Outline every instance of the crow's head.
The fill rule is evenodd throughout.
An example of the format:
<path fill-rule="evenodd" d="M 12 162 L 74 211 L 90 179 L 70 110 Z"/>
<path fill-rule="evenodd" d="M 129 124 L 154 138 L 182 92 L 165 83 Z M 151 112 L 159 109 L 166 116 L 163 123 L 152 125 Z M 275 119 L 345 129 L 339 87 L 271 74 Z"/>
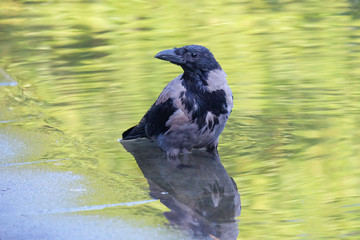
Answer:
<path fill-rule="evenodd" d="M 155 58 L 165 60 L 177 65 L 181 66 L 185 72 L 192 73 L 204 73 L 213 70 L 218 69 L 222 69 L 218 63 L 211 52 L 206 48 L 202 46 L 198 45 L 189 45 L 179 48 L 170 49 L 162 51 L 155 55 Z"/>

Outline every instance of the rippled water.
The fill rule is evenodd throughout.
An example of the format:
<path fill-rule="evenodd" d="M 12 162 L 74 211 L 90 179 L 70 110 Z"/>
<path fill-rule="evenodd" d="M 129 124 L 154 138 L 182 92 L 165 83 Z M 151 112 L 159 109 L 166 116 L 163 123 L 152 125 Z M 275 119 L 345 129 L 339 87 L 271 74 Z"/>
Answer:
<path fill-rule="evenodd" d="M 31 234 L 31 223 L 38 229 L 37 235 L 26 235 L 27 239 L 48 232 L 50 238 L 55 236 L 86 237 L 95 232 L 105 239 L 118 238 L 119 229 L 126 232 L 124 239 L 162 239 L 197 238 L 222 239 L 359 238 L 360 230 L 360 6 L 357 0 L 323 1 L 177 1 L 155 2 L 127 1 L 16 1 L 1 0 L 0 5 L 0 169 L 1 173 L 0 196 L 0 223 L 5 224 L 13 212 L 25 215 L 48 213 L 57 220 L 60 211 L 72 220 L 64 220 L 67 231 L 63 236 L 60 225 L 47 226 L 43 217 L 24 221 Z M 117 141 L 123 131 L 137 123 L 167 83 L 182 72 L 180 67 L 152 58 L 160 50 L 189 44 L 200 44 L 209 47 L 227 74 L 234 96 L 234 109 L 219 142 L 219 159 L 196 152 L 179 165 L 168 163 L 159 152 L 145 149 L 140 153 L 128 151 Z M 27 180 L 30 173 L 36 175 L 38 190 L 63 182 L 40 201 L 15 201 L 20 194 L 36 197 L 35 191 L 27 191 L 9 184 L 23 174 Z M 8 223 L 0 232 L 0 239 L 12 238 Z M 79 215 L 92 228 L 86 229 L 79 227 Z M 43 171 L 58 174 L 55 181 Z M 148 145 L 135 143 L 135 150 Z M 19 204 L 9 208 L 9 201 Z M 55 195 L 65 189 L 66 194 Z M 216 214 L 214 206 L 221 206 Z M 15 222 L 25 219 L 13 218 Z M 99 219 L 100 223 L 88 219 Z M 53 201 L 58 204 L 44 204 Z"/>

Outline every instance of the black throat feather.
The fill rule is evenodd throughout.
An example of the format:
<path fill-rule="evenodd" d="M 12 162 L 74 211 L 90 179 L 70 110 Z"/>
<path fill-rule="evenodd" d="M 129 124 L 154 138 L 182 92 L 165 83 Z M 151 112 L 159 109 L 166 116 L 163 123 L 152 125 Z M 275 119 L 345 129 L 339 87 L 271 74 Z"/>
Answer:
<path fill-rule="evenodd" d="M 207 80 L 209 75 L 208 72 L 200 72 L 202 71 L 192 72 L 186 71 L 183 73 L 182 80 L 182 84 L 185 88 L 186 89 L 192 91 L 193 93 L 200 94 L 206 91 L 206 86 L 208 86 Z"/>
<path fill-rule="evenodd" d="M 207 88 L 208 84 L 207 80 L 209 75 L 209 72 L 194 73 L 184 72 L 183 76 L 181 80 L 184 87 L 185 87 L 186 91 L 180 93 L 180 97 L 183 105 L 188 112 L 192 112 L 192 117 L 193 121 L 197 123 L 200 130 L 204 127 L 206 123 L 206 117 L 209 111 L 214 115 L 214 119 L 209 125 L 210 130 L 213 130 L 216 125 L 219 124 L 218 118 L 220 114 L 224 114 L 228 113 L 227 108 L 226 95 L 225 91 L 221 89 L 209 92 Z"/>

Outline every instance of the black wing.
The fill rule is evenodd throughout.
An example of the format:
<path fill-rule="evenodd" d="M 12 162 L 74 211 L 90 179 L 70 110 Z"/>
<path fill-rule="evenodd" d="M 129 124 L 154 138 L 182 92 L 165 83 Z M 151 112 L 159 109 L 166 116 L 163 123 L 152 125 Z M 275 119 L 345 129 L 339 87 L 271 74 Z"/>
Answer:
<path fill-rule="evenodd" d="M 177 109 L 174 105 L 173 99 L 169 98 L 165 102 L 157 103 L 153 104 L 153 105 L 143 117 L 139 124 L 125 131 L 122 136 L 124 140 L 139 138 L 144 137 L 150 138 L 154 136 L 158 136 L 159 134 L 164 133 L 168 130 L 170 126 L 166 126 L 166 122 L 168 121 L 170 117 Z"/>

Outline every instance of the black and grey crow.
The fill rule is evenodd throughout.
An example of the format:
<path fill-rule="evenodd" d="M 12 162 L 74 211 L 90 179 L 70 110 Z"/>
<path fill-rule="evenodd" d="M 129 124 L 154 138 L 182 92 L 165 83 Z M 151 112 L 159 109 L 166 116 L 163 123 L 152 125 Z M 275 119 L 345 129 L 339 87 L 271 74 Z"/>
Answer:
<path fill-rule="evenodd" d="M 206 147 L 207 151 L 211 152 L 217 150 L 218 139 L 225 126 L 227 120 L 232 110 L 233 104 L 233 99 L 231 90 L 227 83 L 226 74 L 216 60 L 211 52 L 205 47 L 197 45 L 183 46 L 185 47 L 171 49 L 162 51 L 155 55 L 155 58 L 168 61 L 182 67 L 184 72 L 169 83 L 161 93 L 156 101 L 137 125 L 129 129 L 123 133 L 123 140 L 139 138 L 145 137 L 154 140 L 161 149 L 167 152 L 168 156 L 175 156 L 182 152 L 187 152 L 194 148 L 201 148 Z"/>

